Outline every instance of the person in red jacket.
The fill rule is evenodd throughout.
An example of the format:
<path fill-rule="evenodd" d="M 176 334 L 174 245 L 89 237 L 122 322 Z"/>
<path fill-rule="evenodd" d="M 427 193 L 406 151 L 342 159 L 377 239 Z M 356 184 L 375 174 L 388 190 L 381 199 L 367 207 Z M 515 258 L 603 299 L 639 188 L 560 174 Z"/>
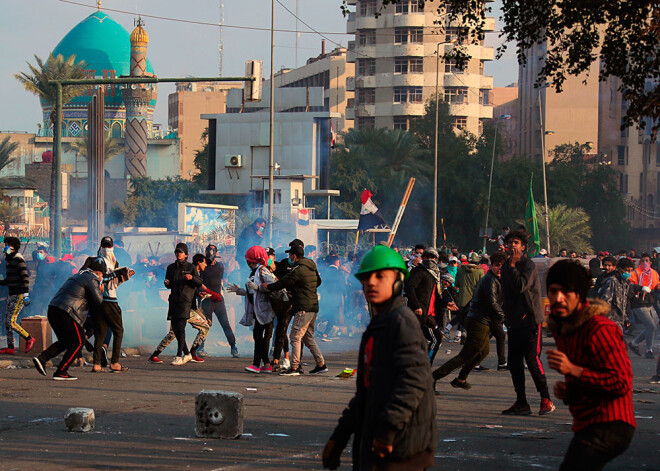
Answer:
<path fill-rule="evenodd" d="M 605 301 L 586 298 L 591 281 L 590 273 L 578 263 L 568 260 L 561 260 L 551 267 L 548 273 L 546 282 L 551 311 L 548 326 L 556 341 L 557 349 L 547 351 L 549 366 L 565 376 L 565 380 L 557 382 L 554 388 L 554 395 L 567 404 L 572 415 L 574 435 L 559 471 L 580 470 L 601 470 L 608 463 L 627 449 L 633 437 L 636 425 L 632 400 L 632 370 L 622 333 L 617 324 L 608 318 L 610 307 Z"/>

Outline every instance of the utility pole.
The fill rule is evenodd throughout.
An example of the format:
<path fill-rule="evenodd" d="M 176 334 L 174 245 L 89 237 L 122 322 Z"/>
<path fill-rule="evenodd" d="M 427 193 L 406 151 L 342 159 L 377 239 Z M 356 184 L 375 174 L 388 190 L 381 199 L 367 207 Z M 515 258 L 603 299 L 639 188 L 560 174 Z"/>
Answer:
<path fill-rule="evenodd" d="M 269 240 L 272 245 L 273 241 L 273 226 L 274 178 L 274 20 L 275 0 L 271 0 L 271 30 L 270 59 L 271 63 L 270 80 L 270 102 L 269 106 L 270 110 L 270 131 L 269 158 L 269 199 L 268 203 L 269 221 Z"/>

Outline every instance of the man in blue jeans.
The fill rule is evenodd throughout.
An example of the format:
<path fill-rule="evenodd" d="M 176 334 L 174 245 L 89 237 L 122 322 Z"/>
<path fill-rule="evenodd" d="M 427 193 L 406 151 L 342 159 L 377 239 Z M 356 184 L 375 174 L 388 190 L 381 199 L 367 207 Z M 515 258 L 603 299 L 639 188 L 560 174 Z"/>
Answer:
<path fill-rule="evenodd" d="M 209 298 L 202 301 L 202 308 L 209 324 L 212 325 L 214 312 L 220 323 L 231 349 L 231 354 L 235 359 L 240 357 L 236 344 L 236 339 L 228 319 L 226 307 L 224 301 L 213 301 Z M 217 247 L 213 244 L 209 244 L 205 250 L 205 255 L 207 263 L 206 269 L 202 272 L 203 286 L 216 293 L 222 294 L 222 281 L 224 274 L 224 264 L 217 259 Z M 203 353 L 203 343 L 197 353 Z"/>

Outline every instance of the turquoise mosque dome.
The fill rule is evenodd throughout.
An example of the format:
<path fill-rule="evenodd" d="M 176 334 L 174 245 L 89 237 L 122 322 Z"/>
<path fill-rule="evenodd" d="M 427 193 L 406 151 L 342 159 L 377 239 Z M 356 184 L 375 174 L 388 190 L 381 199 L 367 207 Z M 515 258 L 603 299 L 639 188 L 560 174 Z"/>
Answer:
<path fill-rule="evenodd" d="M 84 60 L 89 77 L 100 78 L 116 78 L 130 75 L 130 57 L 131 51 L 130 34 L 124 27 L 103 11 L 99 10 L 88 16 L 67 33 L 52 51 L 53 56 L 62 55 L 66 58 L 75 54 L 77 62 Z M 93 91 L 91 87 L 86 93 L 73 99 L 63 107 L 64 117 L 63 127 L 65 135 L 75 137 L 81 135 L 86 127 L 87 117 L 87 105 L 91 101 Z M 105 105 L 106 128 L 110 130 L 114 137 L 122 137 L 125 127 L 126 111 L 122 97 L 120 85 L 109 85 L 106 90 Z M 153 121 L 153 113 L 156 103 L 156 92 L 149 106 L 149 128 Z M 45 124 L 50 122 L 50 105 L 42 101 Z M 146 73 L 154 74 L 153 67 L 148 59 Z"/>

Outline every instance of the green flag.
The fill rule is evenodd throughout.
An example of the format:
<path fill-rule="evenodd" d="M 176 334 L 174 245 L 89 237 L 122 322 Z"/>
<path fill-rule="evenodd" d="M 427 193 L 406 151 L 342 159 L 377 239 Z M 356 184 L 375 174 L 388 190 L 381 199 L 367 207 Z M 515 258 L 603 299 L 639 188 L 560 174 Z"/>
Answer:
<path fill-rule="evenodd" d="M 528 241 L 527 248 L 527 256 L 531 258 L 537 256 L 540 251 L 540 239 L 536 214 L 535 205 L 532 188 L 533 173 L 530 179 L 529 198 L 526 207 L 526 229 Z"/>

